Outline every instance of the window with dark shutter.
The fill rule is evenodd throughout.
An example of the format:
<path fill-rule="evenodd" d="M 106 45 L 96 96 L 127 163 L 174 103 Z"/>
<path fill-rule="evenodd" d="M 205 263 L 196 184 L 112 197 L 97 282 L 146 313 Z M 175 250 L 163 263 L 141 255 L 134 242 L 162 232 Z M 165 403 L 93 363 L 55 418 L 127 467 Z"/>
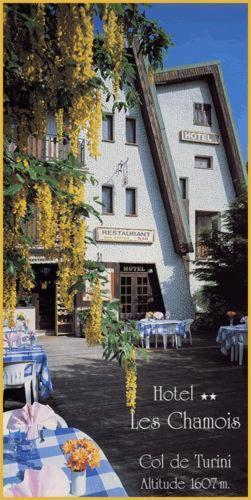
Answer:
<path fill-rule="evenodd" d="M 126 215 L 128 216 L 132 216 L 136 215 L 136 189 L 134 188 L 126 188 Z"/>
<path fill-rule="evenodd" d="M 113 214 L 113 190 L 112 186 L 102 186 L 102 214 Z"/>
<path fill-rule="evenodd" d="M 102 140 L 105 141 L 112 141 L 114 140 L 113 121 L 113 115 L 104 114 L 102 118 Z"/>
<path fill-rule="evenodd" d="M 193 123 L 196 125 L 209 126 L 212 124 L 211 119 L 211 106 L 210 104 L 198 103 L 194 103 L 194 119 Z"/>
<path fill-rule="evenodd" d="M 129 144 L 136 144 L 136 120 L 133 118 L 126 118 L 126 143 Z"/>
<path fill-rule="evenodd" d="M 211 157 L 203 156 L 195 156 L 195 166 L 196 168 L 205 169 L 212 169 L 212 159 Z"/>

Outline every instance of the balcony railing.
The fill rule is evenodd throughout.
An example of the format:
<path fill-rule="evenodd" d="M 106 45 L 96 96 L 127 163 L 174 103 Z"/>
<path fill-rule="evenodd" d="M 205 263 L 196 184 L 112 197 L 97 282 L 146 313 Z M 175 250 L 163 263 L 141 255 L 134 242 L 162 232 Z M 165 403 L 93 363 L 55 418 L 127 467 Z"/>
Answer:
<path fill-rule="evenodd" d="M 61 143 L 58 142 L 57 136 L 53 135 L 46 135 L 43 139 L 39 139 L 32 136 L 28 136 L 28 154 L 37 158 L 48 161 L 57 159 L 66 160 L 68 157 L 70 150 L 70 141 L 65 137 Z M 82 165 L 85 163 L 85 140 L 79 140 L 78 145 L 78 159 Z M 12 153 L 16 150 L 16 144 L 12 141 L 9 146 L 9 152 Z"/>
<path fill-rule="evenodd" d="M 199 241 L 197 241 L 196 244 L 196 258 L 199 259 L 204 259 L 208 258 L 208 247 L 206 245 Z"/>

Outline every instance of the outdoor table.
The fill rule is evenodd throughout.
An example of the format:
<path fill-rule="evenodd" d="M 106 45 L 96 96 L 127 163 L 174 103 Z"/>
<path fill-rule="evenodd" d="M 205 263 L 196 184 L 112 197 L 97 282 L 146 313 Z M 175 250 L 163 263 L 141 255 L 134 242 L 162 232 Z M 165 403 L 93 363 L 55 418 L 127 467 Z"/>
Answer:
<path fill-rule="evenodd" d="M 237 361 L 239 356 L 239 365 L 242 365 L 243 354 L 244 344 L 247 343 L 247 334 L 248 332 L 246 324 L 240 324 L 236 325 L 220 326 L 216 339 L 217 342 L 221 344 L 221 352 L 227 356 L 229 349 L 231 353 L 231 361 Z"/>
<path fill-rule="evenodd" d="M 23 345 L 18 348 L 4 348 L 3 363 L 27 362 L 31 361 L 35 364 L 36 374 L 38 383 L 38 387 L 39 395 L 42 400 L 46 399 L 53 390 L 49 369 L 48 367 L 47 356 L 42 346 L 37 344 L 31 346 L 27 346 Z"/>
<path fill-rule="evenodd" d="M 60 447 L 65 441 L 75 439 L 85 438 L 90 439 L 88 435 L 77 429 L 73 428 L 58 428 L 55 430 L 44 429 L 43 434 L 45 440 L 41 442 L 40 437 L 37 441 L 37 445 L 35 449 L 34 458 L 23 461 L 11 458 L 11 452 L 9 446 L 9 442 L 8 435 L 4 436 L 4 457 L 3 472 L 4 486 L 10 483 L 16 484 L 22 481 L 25 469 L 30 468 L 40 469 L 44 465 L 52 465 L 62 469 L 70 481 L 71 473 L 69 469 L 66 465 L 66 459 Z M 128 496 L 121 482 L 102 450 L 100 450 L 101 456 L 100 467 L 93 469 L 87 466 L 86 487 L 86 493 L 82 496 L 109 497 L 126 497 Z"/>
<path fill-rule="evenodd" d="M 157 342 L 157 335 L 159 334 L 163 336 L 164 350 L 167 346 L 167 335 L 174 335 L 175 338 L 176 348 L 178 348 L 178 342 L 177 337 L 186 337 L 185 327 L 185 323 L 180 320 L 142 320 L 137 322 L 137 327 L 140 333 L 142 341 L 145 340 L 146 348 L 150 348 L 150 335 L 156 335 L 156 344 Z M 175 325 L 175 334 L 173 333 L 170 334 L 169 325 Z"/>

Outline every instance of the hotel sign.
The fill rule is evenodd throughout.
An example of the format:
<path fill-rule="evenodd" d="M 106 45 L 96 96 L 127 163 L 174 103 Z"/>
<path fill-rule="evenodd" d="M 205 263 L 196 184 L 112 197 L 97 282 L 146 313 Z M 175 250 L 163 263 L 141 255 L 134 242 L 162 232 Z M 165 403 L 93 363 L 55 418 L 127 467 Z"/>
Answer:
<path fill-rule="evenodd" d="M 116 228 L 96 227 L 96 241 L 103 242 L 116 242 L 133 243 L 152 244 L 154 240 L 154 231 L 145 229 L 132 229 Z"/>
<path fill-rule="evenodd" d="M 220 135 L 217 133 L 201 132 L 193 131 L 181 130 L 180 133 L 180 137 L 181 141 L 188 142 L 193 142 L 200 143 L 217 145 L 220 144 Z"/>

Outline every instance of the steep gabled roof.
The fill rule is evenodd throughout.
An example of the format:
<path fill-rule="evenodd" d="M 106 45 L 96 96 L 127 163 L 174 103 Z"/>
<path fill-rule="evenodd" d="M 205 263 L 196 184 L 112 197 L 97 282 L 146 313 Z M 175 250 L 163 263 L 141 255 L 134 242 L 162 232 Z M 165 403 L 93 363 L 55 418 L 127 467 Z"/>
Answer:
<path fill-rule="evenodd" d="M 208 83 L 212 97 L 220 129 L 222 140 L 224 145 L 229 167 L 235 190 L 237 195 L 243 191 L 243 187 L 246 183 L 246 173 L 235 128 L 233 119 L 221 68 L 220 63 L 216 61 L 206 63 L 173 68 L 160 72 L 155 75 L 155 85 L 167 85 L 198 80 L 204 80 Z"/>
<path fill-rule="evenodd" d="M 136 67 L 136 80 L 135 84 L 141 100 L 141 110 L 155 168 L 161 194 L 176 253 L 183 254 L 193 251 L 188 222 L 178 184 L 174 166 L 172 159 L 158 102 L 155 86 L 149 84 L 149 79 L 143 55 L 140 49 L 140 43 L 138 38 L 134 38 L 133 51 Z"/>
<path fill-rule="evenodd" d="M 237 196 L 241 192 L 246 182 L 246 173 L 242 159 L 229 103 L 219 62 L 205 63 L 169 69 L 155 74 L 155 84 L 150 85 L 145 59 L 140 49 L 140 39 L 136 36 L 132 46 L 136 67 L 136 87 L 141 99 L 141 110 L 155 168 L 161 194 L 174 245 L 175 251 L 180 254 L 185 254 L 193 250 L 188 221 L 178 183 L 175 168 L 171 154 L 159 104 L 155 85 L 163 85 L 203 79 L 208 82 L 213 100 L 230 171 Z"/>

